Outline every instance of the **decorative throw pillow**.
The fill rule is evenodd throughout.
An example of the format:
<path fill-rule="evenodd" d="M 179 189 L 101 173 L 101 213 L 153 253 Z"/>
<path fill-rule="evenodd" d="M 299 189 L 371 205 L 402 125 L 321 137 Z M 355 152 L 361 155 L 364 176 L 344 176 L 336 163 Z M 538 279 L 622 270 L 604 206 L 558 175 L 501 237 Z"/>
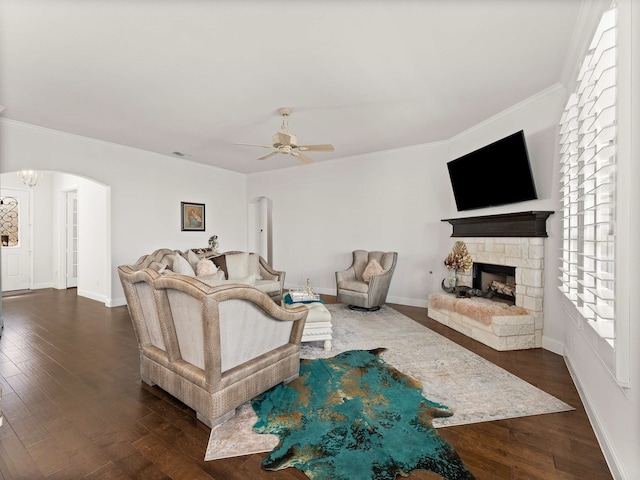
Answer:
<path fill-rule="evenodd" d="M 178 274 L 190 276 L 194 277 L 196 274 L 194 270 L 189 263 L 183 256 L 179 254 L 175 254 L 173 260 L 172 271 Z"/>
<path fill-rule="evenodd" d="M 211 261 L 207 259 L 201 259 L 196 266 L 196 276 L 208 275 L 212 275 L 219 271 L 219 268 Z"/>
<path fill-rule="evenodd" d="M 377 275 L 384 273 L 384 270 L 378 261 L 373 259 L 368 262 L 362 275 L 362 279 L 368 284 L 372 276 Z"/>
<path fill-rule="evenodd" d="M 248 266 L 249 274 L 254 274 L 257 280 L 262 280 L 261 272 L 260 270 L 259 255 L 255 253 L 249 253 L 249 264 Z"/>
<path fill-rule="evenodd" d="M 227 277 L 228 279 L 228 272 L 226 262 L 226 255 L 223 254 L 212 258 L 211 260 L 215 265 L 219 267 L 219 268 L 224 274 L 226 279 Z"/>
<path fill-rule="evenodd" d="M 246 278 L 249 274 L 249 252 L 244 252 L 242 253 L 232 254 L 226 255 L 227 279 L 231 280 L 240 279 Z"/>
<path fill-rule="evenodd" d="M 188 250 L 186 256 L 187 261 L 189 262 L 194 271 L 197 271 L 197 266 L 200 260 L 201 260 L 199 256 L 194 252 L 192 250 Z"/>

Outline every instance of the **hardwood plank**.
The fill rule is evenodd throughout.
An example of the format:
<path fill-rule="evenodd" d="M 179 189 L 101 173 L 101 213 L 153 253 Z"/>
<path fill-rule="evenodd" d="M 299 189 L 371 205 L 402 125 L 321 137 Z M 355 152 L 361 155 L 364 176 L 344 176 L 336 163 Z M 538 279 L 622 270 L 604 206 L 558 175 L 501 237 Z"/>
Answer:
<path fill-rule="evenodd" d="M 176 452 L 153 433 L 133 443 L 133 444 L 144 456 L 150 459 L 162 470 L 167 473 L 170 478 L 197 480 L 215 480 L 215 478 L 208 474 L 195 464 L 195 462 L 191 461 L 178 452 Z"/>
<path fill-rule="evenodd" d="M 6 420 L 0 428 L 0 472 L 4 479 L 35 480 L 45 478 L 18 437 L 13 430 L 10 424 Z M 4 412 L 4 403 L 3 405 L 3 414 Z"/>

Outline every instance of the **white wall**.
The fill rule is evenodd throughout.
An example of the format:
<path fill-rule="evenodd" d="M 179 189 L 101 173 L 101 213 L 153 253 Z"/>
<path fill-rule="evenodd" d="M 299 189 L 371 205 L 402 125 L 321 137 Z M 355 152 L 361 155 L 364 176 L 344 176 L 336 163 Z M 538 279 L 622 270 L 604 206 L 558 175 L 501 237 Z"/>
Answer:
<path fill-rule="evenodd" d="M 2 160 L 0 173 L 17 171 L 26 168 L 67 173 L 95 180 L 110 189 L 110 205 L 104 207 L 111 213 L 106 223 L 111 225 L 111 233 L 107 241 L 111 248 L 110 282 L 105 288 L 106 305 L 124 305 L 124 298 L 116 269 L 118 265 L 135 262 L 141 255 L 163 247 L 184 250 L 191 247 L 206 246 L 208 238 L 214 233 L 219 236 L 221 250 L 246 249 L 247 223 L 245 184 L 244 175 L 179 159 L 40 128 L 0 118 L 0 156 Z M 205 203 L 206 232 L 181 232 L 180 227 L 180 201 Z M 44 234 L 43 242 L 50 241 L 50 231 Z M 53 283 L 53 272 L 48 272 L 49 281 Z"/>

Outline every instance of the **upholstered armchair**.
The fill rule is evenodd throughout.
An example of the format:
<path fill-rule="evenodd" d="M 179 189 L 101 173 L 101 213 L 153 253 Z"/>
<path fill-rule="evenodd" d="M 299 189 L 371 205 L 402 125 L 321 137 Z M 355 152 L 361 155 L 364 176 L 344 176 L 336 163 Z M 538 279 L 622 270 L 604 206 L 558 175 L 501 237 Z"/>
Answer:
<path fill-rule="evenodd" d="M 354 250 L 352 264 L 348 269 L 336 272 L 337 302 L 348 304 L 349 308 L 373 311 L 378 310 L 385 302 L 397 260 L 397 252 L 390 252 Z"/>

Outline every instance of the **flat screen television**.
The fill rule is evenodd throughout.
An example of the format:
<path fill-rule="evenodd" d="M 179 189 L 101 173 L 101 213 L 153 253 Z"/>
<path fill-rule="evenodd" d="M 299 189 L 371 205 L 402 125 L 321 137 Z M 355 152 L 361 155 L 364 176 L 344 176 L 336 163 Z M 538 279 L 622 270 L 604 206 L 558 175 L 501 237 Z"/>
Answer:
<path fill-rule="evenodd" d="M 524 134 L 521 130 L 447 163 L 451 183 L 458 211 L 462 211 L 503 205 L 537 199 L 537 195 Z"/>

